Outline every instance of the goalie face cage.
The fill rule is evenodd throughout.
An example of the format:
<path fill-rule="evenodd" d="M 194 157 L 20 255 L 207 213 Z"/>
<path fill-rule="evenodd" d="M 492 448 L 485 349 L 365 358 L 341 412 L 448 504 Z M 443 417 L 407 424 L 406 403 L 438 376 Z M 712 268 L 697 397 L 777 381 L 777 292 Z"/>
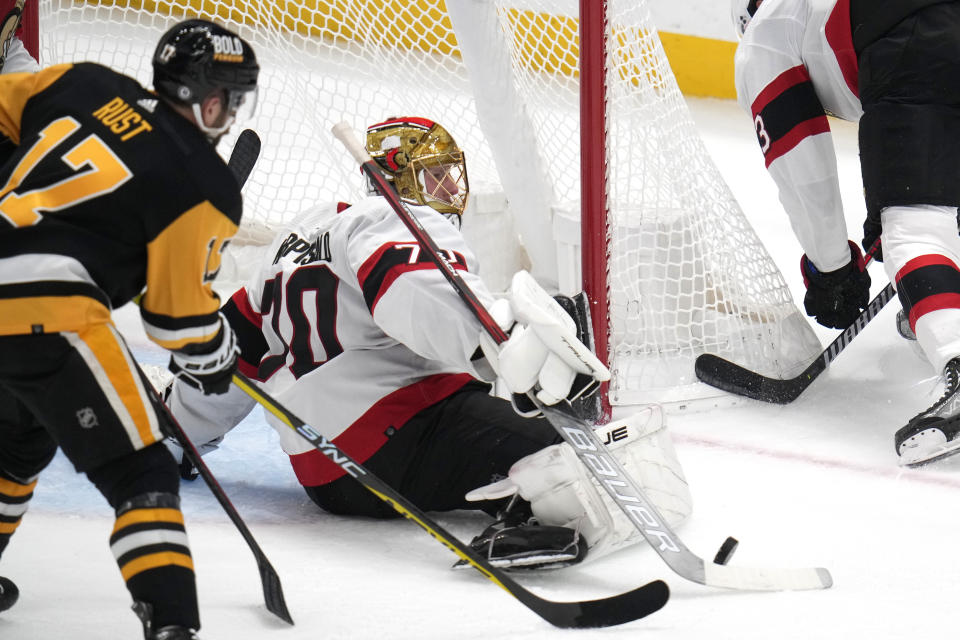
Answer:
<path fill-rule="evenodd" d="M 39 0 L 40 63 L 95 60 L 150 84 L 150 56 L 159 36 L 177 20 L 199 16 L 220 22 L 252 44 L 261 65 L 258 113 L 249 124 L 263 139 L 262 155 L 246 186 L 244 222 L 237 240 L 267 241 L 275 228 L 318 202 L 358 200 L 366 191 L 354 163 L 329 134 L 331 124 L 347 119 L 358 133 L 392 115 L 417 115 L 439 122 L 450 131 L 469 159 L 471 193 L 462 229 L 481 260 L 481 274 L 493 290 L 504 290 L 513 271 L 526 266 L 543 285 L 570 294 L 581 289 L 580 253 L 585 256 L 583 274 L 595 302 L 607 294 L 606 311 L 594 305 L 594 327 L 599 347 L 605 338 L 611 371 L 609 401 L 615 405 L 689 400 L 718 392 L 695 380 L 694 357 L 708 351 L 774 377 L 794 376 L 821 350 L 815 336 L 792 302 L 784 280 L 743 215 L 697 135 L 643 0 L 605 0 L 606 17 L 580 16 L 576 0 L 415 0 L 399 5 L 371 0 L 316 0 L 295 4 L 271 0 L 102 0 Z M 584 104 L 588 124 L 581 125 L 579 51 L 582 27 L 585 48 L 598 41 L 593 74 L 585 69 Z M 595 149 L 581 181 L 580 145 Z M 226 156 L 240 130 L 236 126 L 220 145 Z M 581 240 L 581 202 L 594 202 L 585 215 Z"/>

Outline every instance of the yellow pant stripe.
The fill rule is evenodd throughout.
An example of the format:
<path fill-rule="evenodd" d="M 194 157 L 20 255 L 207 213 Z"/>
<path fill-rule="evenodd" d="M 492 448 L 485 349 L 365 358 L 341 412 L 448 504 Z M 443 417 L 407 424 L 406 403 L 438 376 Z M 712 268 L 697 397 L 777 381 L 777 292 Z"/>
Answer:
<path fill-rule="evenodd" d="M 85 343 L 96 358 L 129 415 L 144 446 L 157 442 L 151 426 L 151 422 L 145 402 L 130 366 L 125 348 L 120 344 L 110 325 L 99 323 L 77 333 L 79 339 Z"/>
<path fill-rule="evenodd" d="M 185 554 L 167 551 L 143 556 L 137 558 L 127 563 L 121 567 L 121 573 L 125 581 L 128 580 L 139 573 L 160 567 L 173 565 L 183 567 L 193 571 L 194 569 L 192 558 Z"/>

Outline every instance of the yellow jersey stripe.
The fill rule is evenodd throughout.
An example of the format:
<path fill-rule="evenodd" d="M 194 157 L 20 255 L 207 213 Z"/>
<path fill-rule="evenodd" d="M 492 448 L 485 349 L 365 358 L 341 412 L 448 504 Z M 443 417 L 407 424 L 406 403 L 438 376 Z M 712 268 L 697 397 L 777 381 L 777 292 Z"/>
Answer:
<path fill-rule="evenodd" d="M 42 331 L 48 333 L 79 330 L 92 324 L 101 324 L 110 322 L 110 310 L 99 301 L 85 296 L 44 296 L 0 299 L 0 335 L 21 335 L 34 333 L 34 327 L 42 327 Z"/>

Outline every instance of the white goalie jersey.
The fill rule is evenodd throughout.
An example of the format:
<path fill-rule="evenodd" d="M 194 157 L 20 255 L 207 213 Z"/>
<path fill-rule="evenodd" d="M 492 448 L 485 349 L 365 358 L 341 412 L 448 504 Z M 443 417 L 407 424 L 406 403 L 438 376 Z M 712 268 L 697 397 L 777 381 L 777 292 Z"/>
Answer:
<path fill-rule="evenodd" d="M 332 204 L 311 209 L 277 235 L 252 281 L 234 294 L 223 310 L 235 331 L 241 348 L 239 368 L 246 376 L 262 382 L 267 391 L 318 432 L 348 451 L 361 464 L 413 415 L 455 392 L 473 378 L 489 378 L 492 372 L 476 370 L 471 359 L 477 349 L 481 326 L 384 199 L 372 196 L 352 206 Z M 200 443 L 210 441 L 236 425 L 253 407 L 253 402 L 237 388 L 222 396 L 205 396 L 188 385 L 176 383 L 169 404 L 191 438 Z M 425 206 L 410 209 L 485 306 L 494 301 L 475 272 L 477 262 L 457 229 L 442 215 Z M 273 424 L 303 486 L 320 486 L 344 474 L 342 470 L 285 425 Z"/>
<path fill-rule="evenodd" d="M 8 73 L 27 72 L 32 73 L 39 70 L 39 66 L 36 61 L 25 48 L 19 38 L 13 37 L 9 44 L 5 60 L 2 69 L 2 73 Z"/>
<path fill-rule="evenodd" d="M 855 122 L 859 121 L 862 110 L 857 92 L 858 70 L 851 34 L 849 3 L 834 0 L 792 0 L 762 3 L 747 26 L 735 56 L 735 77 L 739 104 L 751 114 L 767 168 L 778 186 L 781 201 L 801 245 L 810 260 L 822 271 L 831 271 L 848 264 L 850 257 L 837 173 L 837 164 L 827 114 Z"/>

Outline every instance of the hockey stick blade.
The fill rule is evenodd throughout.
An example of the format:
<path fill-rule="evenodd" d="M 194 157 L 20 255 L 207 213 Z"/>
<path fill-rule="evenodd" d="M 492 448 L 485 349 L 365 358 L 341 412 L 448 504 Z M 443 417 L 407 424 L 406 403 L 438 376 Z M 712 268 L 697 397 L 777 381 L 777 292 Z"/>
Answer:
<path fill-rule="evenodd" d="M 770 403 L 787 404 L 796 399 L 830 364 L 896 294 L 891 284 L 887 284 L 873 299 L 850 326 L 838 335 L 821 354 L 796 377 L 785 379 L 768 377 L 713 354 L 702 354 L 695 360 L 695 372 L 698 379 L 714 387 L 735 394 Z"/>
<path fill-rule="evenodd" d="M 708 563 L 687 548 L 614 456 L 608 452 L 590 425 L 575 415 L 567 402 L 550 406 L 539 405 L 544 415 L 573 449 L 580 460 L 593 474 L 596 480 L 622 510 L 648 543 L 675 573 L 688 580 L 709 586 L 743 590 L 775 591 L 824 589 L 832 586 L 832 579 L 828 571 L 822 568 L 757 568 Z"/>
<path fill-rule="evenodd" d="M 648 500 L 642 490 L 604 446 L 588 423 L 575 415 L 571 406 L 565 401 L 553 406 L 545 406 L 530 392 L 529 398 L 541 411 L 550 424 L 573 449 L 580 460 L 647 541 L 678 575 L 702 584 L 739 589 L 762 590 L 819 589 L 828 587 L 833 583 L 826 569 L 755 569 L 717 565 L 706 567 L 706 563 L 687 549 Z M 355 158 L 376 189 L 391 206 L 421 247 L 470 309 L 485 331 L 498 345 L 507 340 L 507 336 L 463 279 L 444 257 L 429 234 L 419 223 L 380 172 L 378 167 L 344 122 L 333 127 L 334 134 Z"/>
<path fill-rule="evenodd" d="M 235 372 L 232 382 L 249 395 L 265 409 L 297 433 L 372 493 L 428 532 L 434 538 L 478 570 L 488 579 L 502 588 L 546 621 L 560 628 L 588 628 L 613 626 L 639 619 L 662 608 L 669 599 L 669 589 L 664 582 L 656 580 L 633 590 L 606 598 L 583 601 L 561 602 L 544 599 L 521 586 L 443 528 L 400 494 L 347 455 L 335 444 L 310 427 L 243 375 Z"/>
<path fill-rule="evenodd" d="M 198 471 L 230 519 L 237 528 L 253 553 L 260 576 L 265 606 L 267 610 L 292 626 L 294 622 L 286 604 L 281 583 L 278 575 L 248 528 L 216 479 L 201 458 L 200 454 L 179 425 L 176 425 L 178 439 L 184 447 L 184 454 Z"/>
<path fill-rule="evenodd" d="M 261 148 L 261 140 L 256 132 L 251 129 L 245 129 L 240 134 L 237 139 L 227 165 L 236 178 L 242 189 L 257 161 Z"/>
<path fill-rule="evenodd" d="M 253 553 L 260 575 L 265 607 L 270 612 L 292 626 L 294 622 L 286 604 L 279 576 L 254 538 L 248 528 L 216 479 L 202 460 L 200 455 L 177 424 L 178 436 L 183 438 L 180 444 L 185 444 L 184 453 L 203 478 L 222 507 L 239 531 Z"/>

